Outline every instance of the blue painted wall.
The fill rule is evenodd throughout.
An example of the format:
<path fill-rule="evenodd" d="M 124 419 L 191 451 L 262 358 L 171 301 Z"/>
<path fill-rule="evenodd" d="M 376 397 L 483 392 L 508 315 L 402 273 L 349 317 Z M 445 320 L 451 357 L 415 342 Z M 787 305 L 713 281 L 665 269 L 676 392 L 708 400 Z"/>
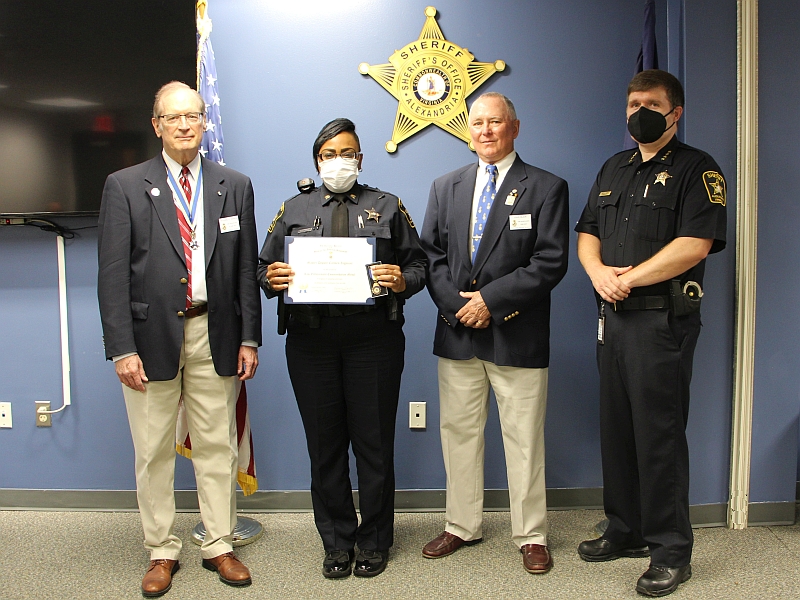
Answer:
<path fill-rule="evenodd" d="M 214 0 L 210 7 L 224 121 L 227 163 L 253 178 L 261 239 L 281 202 L 295 193 L 295 181 L 314 174 L 310 148 L 319 127 L 332 118 L 346 116 L 356 121 L 365 156 L 361 180 L 398 194 L 420 226 L 431 180 L 475 159 L 464 143 L 433 126 L 403 143 L 393 156 L 382 148 L 390 137 L 397 104 L 375 81 L 358 73 L 358 63 L 385 64 L 392 52 L 419 37 L 427 2 L 377 0 L 328 3 L 297 0 L 289 4 L 244 0 Z M 36 429 L 33 424 L 33 400 L 46 399 L 60 406 L 60 373 L 54 237 L 36 230 L 3 227 L 0 232 L 0 398 L 13 402 L 15 428 L 0 431 L 0 452 L 4 457 L 0 488 L 134 489 L 133 456 L 122 397 L 112 366 L 104 361 L 94 287 L 96 282 L 95 230 L 86 230 L 67 244 L 72 364 L 73 406 L 55 417 L 52 429 Z M 515 102 L 522 125 L 516 149 L 525 160 L 568 179 L 571 192 L 571 218 L 577 220 L 596 172 L 605 159 L 622 147 L 625 87 L 632 73 L 641 34 L 642 0 L 440 1 L 435 3 L 444 37 L 470 50 L 480 62 L 503 59 L 509 67 L 478 90 L 503 92 Z M 590 285 L 575 256 L 573 240 L 570 271 L 554 293 L 549 407 L 546 421 L 548 487 L 595 487 L 601 485 L 594 347 L 595 308 Z M 688 99 L 683 138 L 714 154 L 732 185 L 735 180 L 736 72 L 736 5 L 715 0 L 687 10 L 685 31 L 676 20 L 682 8 L 680 0 L 657 2 L 662 66 L 685 76 Z M 690 425 L 693 476 L 690 500 L 696 504 L 727 501 L 733 323 L 734 199 L 731 192 L 729 250 L 709 260 L 703 332 L 697 354 Z M 444 473 L 439 442 L 436 361 L 431 352 L 436 313 L 426 291 L 407 304 L 407 352 L 397 436 L 397 484 L 400 489 L 443 489 Z M 264 336 L 259 374 L 248 387 L 261 489 L 307 489 L 310 477 L 303 433 L 285 367 L 283 339 L 276 334 L 275 304 L 264 300 Z M 487 429 L 487 487 L 505 488 L 505 470 L 497 414 L 493 409 Z M 407 401 L 427 400 L 429 427 L 425 432 L 407 429 Z M 188 460 L 179 459 L 175 487 L 189 489 L 195 485 Z"/>
<path fill-rule="evenodd" d="M 777 0 L 762 0 L 759 4 L 759 132 L 758 289 L 765 291 L 757 297 L 756 352 L 750 501 L 795 501 L 795 481 L 800 479 L 798 472 L 798 412 L 800 408 L 800 326 L 796 308 L 800 299 L 800 256 L 794 246 L 797 235 L 793 225 L 800 219 L 800 207 L 792 179 L 800 170 L 800 123 L 793 116 L 800 93 L 800 67 L 796 58 L 800 55 L 800 11 L 796 3 Z"/>

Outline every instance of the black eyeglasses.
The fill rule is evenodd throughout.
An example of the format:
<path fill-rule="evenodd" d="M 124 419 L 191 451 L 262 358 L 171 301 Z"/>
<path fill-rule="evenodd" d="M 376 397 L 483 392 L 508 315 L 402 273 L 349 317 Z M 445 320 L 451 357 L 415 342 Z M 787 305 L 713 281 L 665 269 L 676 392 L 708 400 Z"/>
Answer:
<path fill-rule="evenodd" d="M 359 153 L 354 150 L 346 150 L 338 154 L 332 150 L 325 150 L 318 154 L 318 158 L 320 162 L 331 160 L 339 156 L 346 159 L 354 159 L 358 157 Z"/>

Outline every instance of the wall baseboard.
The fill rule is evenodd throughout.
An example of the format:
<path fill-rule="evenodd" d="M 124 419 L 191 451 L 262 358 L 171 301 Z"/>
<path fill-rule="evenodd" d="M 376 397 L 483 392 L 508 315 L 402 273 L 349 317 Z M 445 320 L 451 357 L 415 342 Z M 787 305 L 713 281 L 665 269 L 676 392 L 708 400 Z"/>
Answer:
<path fill-rule="evenodd" d="M 0 489 L 0 510 L 125 512 L 138 510 L 135 490 L 58 490 Z M 259 491 L 245 498 L 239 491 L 237 503 L 240 511 L 249 513 L 268 512 L 306 512 L 312 510 L 310 491 Z M 602 488 L 554 488 L 547 490 L 547 506 L 551 510 L 602 509 Z M 445 490 L 396 490 L 394 509 L 398 512 L 442 512 L 445 508 Z M 767 525 L 789 525 L 795 522 L 795 502 L 766 502 L 749 504 L 749 524 L 754 526 Z M 690 506 L 690 518 L 694 527 L 726 526 L 727 508 L 726 504 L 708 504 Z M 485 490 L 485 511 L 509 511 L 508 490 Z M 175 492 L 177 510 L 181 512 L 198 512 L 196 490 L 179 490 Z M 358 505 L 358 491 L 353 494 Z"/>

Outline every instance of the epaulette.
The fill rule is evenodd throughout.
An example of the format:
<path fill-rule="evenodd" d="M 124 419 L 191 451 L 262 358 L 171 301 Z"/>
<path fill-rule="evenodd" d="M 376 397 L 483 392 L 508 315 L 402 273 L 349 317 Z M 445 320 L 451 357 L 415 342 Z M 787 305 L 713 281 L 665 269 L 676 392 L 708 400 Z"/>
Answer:
<path fill-rule="evenodd" d="M 377 193 L 381 195 L 380 197 L 385 197 L 383 196 L 389 195 L 391 196 L 392 194 L 383 191 L 378 188 L 364 184 L 359 183 L 360 186 L 365 190 L 366 190 Z"/>

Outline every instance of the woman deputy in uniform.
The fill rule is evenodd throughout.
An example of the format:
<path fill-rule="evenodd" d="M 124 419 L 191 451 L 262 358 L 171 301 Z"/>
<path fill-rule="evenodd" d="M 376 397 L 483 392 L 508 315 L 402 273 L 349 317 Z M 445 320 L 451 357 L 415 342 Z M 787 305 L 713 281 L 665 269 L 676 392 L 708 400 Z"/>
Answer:
<path fill-rule="evenodd" d="M 283 204 L 271 225 L 259 258 L 258 281 L 268 297 L 280 296 L 288 287 L 295 273 L 284 257 L 285 236 L 364 237 L 376 239 L 375 261 L 382 263 L 372 268 L 373 293 L 388 289 L 388 294 L 376 296 L 374 304 L 286 304 L 278 322 L 286 321 L 286 355 L 289 374 L 305 430 L 311 465 L 311 493 L 316 525 L 324 546 L 323 576 L 330 578 L 379 575 L 385 569 L 393 539 L 394 495 L 394 436 L 401 375 L 404 363 L 403 303 L 424 287 L 426 260 L 413 221 L 397 196 L 356 182 L 363 158 L 353 122 L 340 117 L 323 126 L 313 146 L 314 164 L 324 183 L 318 188 L 309 187 Z M 348 449 L 351 443 L 356 462 L 361 520 L 359 525 L 350 484 Z"/>

